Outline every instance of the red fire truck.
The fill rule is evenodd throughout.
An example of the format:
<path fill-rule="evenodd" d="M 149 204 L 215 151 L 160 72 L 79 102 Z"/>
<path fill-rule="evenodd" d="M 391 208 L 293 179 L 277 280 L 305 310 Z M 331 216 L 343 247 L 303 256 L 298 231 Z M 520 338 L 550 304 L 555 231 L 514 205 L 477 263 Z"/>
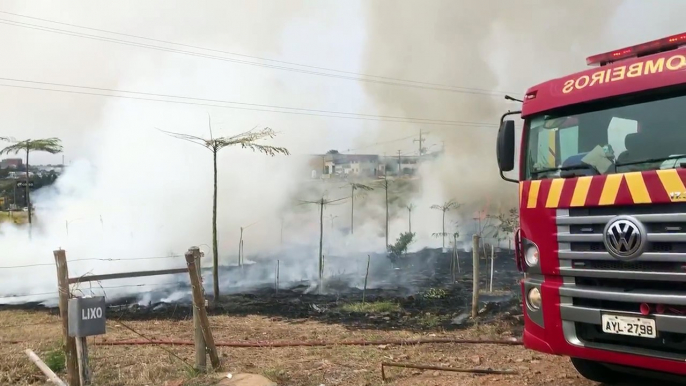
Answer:
<path fill-rule="evenodd" d="M 509 112 L 502 117 L 497 142 L 497 158 L 502 179 L 519 184 L 520 228 L 516 235 L 518 268 L 525 273 L 521 284 L 525 318 L 524 343 L 527 348 L 542 352 L 570 357 L 574 366 L 585 378 L 606 383 L 619 383 L 629 374 L 680 382 L 686 378 L 686 37 L 685 33 L 587 58 L 587 64 L 594 68 L 537 85 L 527 90 L 522 102 L 522 110 Z M 515 164 L 515 123 L 506 116 L 517 114 L 523 119 L 518 178 L 507 177 L 503 172 L 513 171 Z"/>

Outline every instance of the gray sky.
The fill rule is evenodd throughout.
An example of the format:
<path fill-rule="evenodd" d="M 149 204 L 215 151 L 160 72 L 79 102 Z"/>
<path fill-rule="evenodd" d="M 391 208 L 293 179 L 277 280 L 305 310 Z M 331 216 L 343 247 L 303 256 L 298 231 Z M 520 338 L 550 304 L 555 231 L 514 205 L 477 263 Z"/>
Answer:
<path fill-rule="evenodd" d="M 207 136 L 207 113 L 212 117 L 215 135 L 229 135 L 266 125 L 280 132 L 270 143 L 287 147 L 295 154 L 343 150 L 416 134 L 421 126 L 431 131 L 428 144 L 445 142 L 451 155 L 426 175 L 413 224 L 430 232 L 439 215 L 428 206 L 453 198 L 463 202 L 499 194 L 505 200 L 516 201 L 514 184 L 502 184 L 495 169 L 494 138 L 500 113 L 517 105 L 495 98 L 347 80 L 335 77 L 355 75 L 338 72 L 331 76 L 318 76 L 125 45 L 40 30 L 52 28 L 242 60 L 247 58 L 119 36 L 0 13 L 0 135 L 19 138 L 62 137 L 67 158 L 75 163 L 58 181 L 55 189 L 34 194 L 40 226 L 29 243 L 25 233 L 6 224 L 0 233 L 0 249 L 4 256 L 27 263 L 52 261 L 51 251 L 61 246 L 71 258 L 163 255 L 186 250 L 191 245 L 211 244 L 211 155 L 200 147 L 166 137 L 154 128 Z M 584 69 L 586 56 L 681 32 L 684 1 L 587 0 L 398 0 L 222 1 L 186 2 L 165 0 L 137 1 L 39 1 L 0 0 L 0 11 L 242 54 L 339 70 L 448 85 L 523 93 L 527 86 Z M 219 245 L 221 263 L 233 261 L 240 227 L 261 220 L 246 236 L 251 253 L 278 244 L 280 210 L 291 202 L 300 179 L 309 176 L 280 157 L 270 158 L 233 148 L 222 152 L 219 158 Z M 328 111 L 488 123 L 487 128 L 455 128 L 218 108 L 33 90 L 6 86 L 39 86 L 6 79 L 53 83 Z M 3 286 L 22 292 L 54 290 L 54 270 L 31 273 L 45 278 L 28 283 L 13 272 L 0 276 Z M 363 152 L 414 152 L 415 145 L 410 138 L 380 147 L 367 147 Z M 69 267 L 76 274 L 113 272 L 123 267 L 106 264 Z M 59 163 L 62 156 L 35 154 L 34 162 Z M 391 234 L 405 228 L 404 218 L 392 218 Z M 367 228 L 373 237 L 382 225 L 374 223 Z M 129 269 L 160 268 L 154 262 Z M 366 251 L 384 246 L 380 237 Z M 27 288 L 39 281 L 45 288 Z M 65 234 L 66 221 L 74 221 Z M 74 91 L 65 87 L 40 86 Z"/>
<path fill-rule="evenodd" d="M 1 1 L 0 10 L 44 19 L 250 55 L 349 71 L 410 78 L 435 83 L 516 91 L 548 78 L 584 68 L 584 56 L 679 32 L 679 22 L 672 16 L 686 7 L 677 0 L 655 2 L 610 0 L 602 2 L 523 1 L 515 10 L 504 1 L 478 2 L 428 1 L 375 2 L 347 1 L 210 1 L 199 4 L 177 1 L 94 1 Z M 378 102 L 381 94 L 396 100 L 417 100 L 417 90 L 303 74 L 122 45 L 0 23 L 0 43 L 4 49 L 0 77 L 285 106 L 373 114 L 402 114 L 438 119 L 454 119 L 470 115 L 455 108 L 446 112 L 444 92 L 421 91 L 421 103 L 440 107 L 407 112 Z M 314 152 L 334 148 L 344 149 L 378 141 L 369 134 L 380 130 L 384 137 L 417 129 L 417 125 L 291 115 L 136 101 L 0 87 L 0 114 L 3 118 L 2 133 L 19 138 L 53 136 L 63 138 L 68 159 L 91 155 L 101 143 L 99 133 L 108 114 L 119 116 L 118 123 L 143 131 L 156 127 L 202 134 L 208 111 L 220 126 L 233 133 L 258 125 L 269 125 L 282 132 L 296 152 Z M 161 43 L 154 43 L 0 13 L 0 19 L 172 47 Z M 418 52 L 423 60 L 408 60 L 393 49 L 405 45 L 409 36 L 429 40 Z M 385 35 L 382 28 L 403 13 L 407 15 L 397 33 Z M 468 33 L 452 34 L 455 28 L 438 25 L 444 19 L 461 25 L 471 21 Z M 509 106 L 499 101 L 482 120 L 496 121 L 497 112 Z M 485 68 L 478 58 L 485 56 L 467 52 L 472 46 L 494 58 Z M 37 155 L 38 162 L 59 162 L 59 157 Z M 143 111 L 142 115 L 120 119 L 132 109 Z M 461 62 L 448 61 L 451 47 Z M 480 98 L 466 96 L 469 105 Z M 388 65 L 389 52 L 396 63 Z M 26 85 L 2 80 L 1 84 Z"/>

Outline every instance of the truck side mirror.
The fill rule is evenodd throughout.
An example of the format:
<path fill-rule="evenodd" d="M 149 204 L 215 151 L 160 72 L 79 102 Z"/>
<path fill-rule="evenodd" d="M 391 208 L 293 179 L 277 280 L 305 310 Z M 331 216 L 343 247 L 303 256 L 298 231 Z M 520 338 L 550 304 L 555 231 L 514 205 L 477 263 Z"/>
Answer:
<path fill-rule="evenodd" d="M 514 170 L 515 152 L 515 125 L 513 120 L 502 120 L 500 126 L 497 139 L 497 161 L 501 172 L 506 172 Z"/>

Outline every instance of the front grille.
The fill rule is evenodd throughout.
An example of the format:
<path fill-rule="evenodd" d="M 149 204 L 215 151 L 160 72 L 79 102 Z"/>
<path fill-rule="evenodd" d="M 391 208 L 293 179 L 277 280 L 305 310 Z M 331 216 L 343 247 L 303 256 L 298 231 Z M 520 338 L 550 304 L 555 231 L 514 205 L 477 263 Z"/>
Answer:
<path fill-rule="evenodd" d="M 656 242 L 648 243 L 645 252 L 666 253 L 686 253 L 686 241 L 684 242 Z M 570 250 L 576 252 L 607 252 L 606 248 L 603 242 L 572 242 L 570 246 Z"/>
<path fill-rule="evenodd" d="M 633 292 L 662 292 L 670 294 L 680 294 L 686 298 L 686 282 L 677 283 L 665 281 L 639 280 L 608 278 L 597 278 L 575 277 L 575 285 L 600 290 L 605 290 L 620 289 L 624 292 L 628 293 Z"/>
<path fill-rule="evenodd" d="M 681 214 L 686 213 L 686 203 L 667 203 L 665 204 L 633 205 L 621 206 L 607 206 L 585 207 L 571 208 L 568 210 L 571 217 L 589 216 L 604 216 L 609 215 L 614 216 L 619 215 L 672 214 Z"/>
<path fill-rule="evenodd" d="M 686 359 L 686 203 L 671 204 L 589 207 L 557 210 L 558 244 L 560 263 L 560 273 L 564 278 L 564 283 L 560 289 L 562 317 L 567 326 L 565 333 L 569 342 L 580 342 L 585 346 L 658 357 Z M 648 243 L 643 254 L 631 262 L 618 261 L 608 253 L 603 242 L 604 228 L 611 219 L 619 215 L 632 215 L 646 227 Z M 622 336 L 604 333 L 601 328 L 601 315 L 606 312 L 639 316 L 643 302 L 651 307 L 659 335 L 656 339 Z M 657 304 L 665 308 L 664 314 L 655 315 Z"/>
<path fill-rule="evenodd" d="M 649 262 L 651 261 L 635 262 L 605 261 L 600 260 L 581 260 L 572 262 L 572 267 L 578 269 L 607 270 L 619 270 L 635 272 L 649 271 L 660 272 L 682 272 L 686 273 L 686 269 L 684 269 L 684 264 L 680 263 L 662 262 Z"/>
<path fill-rule="evenodd" d="M 679 356 L 686 356 L 686 334 L 682 333 L 665 332 L 661 333 L 655 339 L 629 336 L 622 336 L 604 333 L 598 325 L 577 322 L 575 325 L 577 337 L 585 344 L 589 345 L 598 344 L 604 344 L 618 347 L 630 347 L 664 353 L 675 354 Z"/>

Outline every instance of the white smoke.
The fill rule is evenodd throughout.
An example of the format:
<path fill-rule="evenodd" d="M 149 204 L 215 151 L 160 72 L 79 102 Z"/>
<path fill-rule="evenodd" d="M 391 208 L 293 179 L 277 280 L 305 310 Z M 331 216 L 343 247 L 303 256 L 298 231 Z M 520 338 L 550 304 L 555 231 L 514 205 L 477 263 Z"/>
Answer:
<path fill-rule="evenodd" d="M 178 255 L 195 245 L 203 248 L 208 268 L 211 249 L 212 158 L 207 149 L 166 136 L 155 128 L 207 137 L 209 112 L 215 136 L 232 136 L 256 126 L 270 126 L 280 133 L 267 144 L 285 146 L 295 154 L 314 154 L 417 134 L 418 125 L 288 115 L 0 87 L 1 135 L 22 138 L 62 137 L 69 168 L 53 187 L 35 193 L 36 221 L 30 241 L 27 230 L 7 224 L 0 226 L 0 267 L 39 264 L 43 266 L 0 270 L 0 294 L 24 294 L 57 291 L 52 251 L 62 247 L 68 255 L 71 276 L 185 266 L 182 257 L 126 261 L 121 259 Z M 301 1 L 267 2 L 214 2 L 201 6 L 166 2 L 100 4 L 89 7 L 68 3 L 4 1 L 1 10 L 139 35 L 296 62 L 387 76 L 497 90 L 520 90 L 541 81 L 582 69 L 587 55 L 680 32 L 678 26 L 663 22 L 683 8 L 683 3 L 664 1 L 656 5 L 628 1 L 558 3 L 464 2 L 425 3 L 369 2 L 314 3 Z M 513 106 L 482 97 L 368 84 L 203 59 L 1 25 L 0 40 L 6 48 L 0 66 L 2 77 L 316 109 L 496 123 L 500 114 Z M 238 148 L 227 148 L 219 155 L 219 259 L 222 264 L 235 264 L 240 228 L 252 224 L 244 234 L 247 260 L 279 249 L 283 208 L 293 208 L 294 199 L 317 199 L 325 189 L 331 199 L 349 195 L 341 186 L 306 185 L 309 170 L 295 157 L 268 157 Z M 408 228 L 405 204 L 416 203 L 411 225 L 419 238 L 412 249 L 440 245 L 441 213 L 428 207 L 454 198 L 469 205 L 449 213 L 448 222 L 458 221 L 464 238 L 475 210 L 485 207 L 480 198 L 490 195 L 492 202 L 515 202 L 516 190 L 500 182 L 494 167 L 494 129 L 432 128 L 428 144 L 445 142 L 447 155 L 438 165 L 427 164 L 419 193 L 391 206 L 390 242 Z M 356 203 L 356 224 L 354 237 L 343 229 L 349 221 L 349 204 L 325 207 L 325 254 L 361 256 L 384 249 L 384 202 L 378 190 Z M 285 215 L 284 240 L 304 264 L 284 267 L 286 279 L 314 278 L 319 238 L 319 215 L 315 204 Z M 176 278 L 154 277 L 103 283 L 109 296 L 145 291 L 124 285 L 165 283 Z M 59 163 L 61 156 L 32 155 L 38 163 Z M 272 270 L 254 275 L 255 280 L 273 281 Z M 369 150 L 396 154 L 396 145 Z M 338 215 L 331 232 L 329 214 Z M 408 139 L 401 150 L 417 146 Z"/>

